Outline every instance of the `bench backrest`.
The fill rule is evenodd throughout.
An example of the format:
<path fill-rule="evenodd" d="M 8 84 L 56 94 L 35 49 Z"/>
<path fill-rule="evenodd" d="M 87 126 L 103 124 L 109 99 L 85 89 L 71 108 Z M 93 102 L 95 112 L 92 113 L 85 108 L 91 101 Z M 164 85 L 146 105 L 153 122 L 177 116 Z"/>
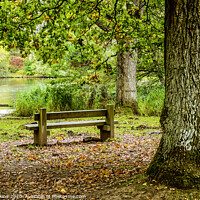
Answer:
<path fill-rule="evenodd" d="M 107 116 L 107 109 L 99 109 L 97 110 L 86 110 L 70 111 L 53 112 L 49 112 L 45 113 L 47 114 L 47 120 L 65 119 L 68 118 L 81 118 L 94 117 L 98 117 Z M 40 115 L 41 114 L 37 113 L 34 116 L 34 120 L 37 121 L 39 121 Z"/>

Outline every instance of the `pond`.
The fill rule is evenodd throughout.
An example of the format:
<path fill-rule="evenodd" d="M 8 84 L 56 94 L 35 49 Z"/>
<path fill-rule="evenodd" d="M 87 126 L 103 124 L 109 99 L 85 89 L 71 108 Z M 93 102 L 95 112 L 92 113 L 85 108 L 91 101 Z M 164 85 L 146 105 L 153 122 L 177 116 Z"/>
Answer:
<path fill-rule="evenodd" d="M 19 78 L 0 78 L 0 104 L 11 104 L 16 97 L 17 96 L 17 92 L 20 91 L 34 87 L 44 81 L 44 79 L 33 79 L 27 78 L 29 79 Z M 13 109 L 12 108 L 4 107 L 0 107 L 0 116 L 3 114 L 7 114 L 13 111 Z"/>

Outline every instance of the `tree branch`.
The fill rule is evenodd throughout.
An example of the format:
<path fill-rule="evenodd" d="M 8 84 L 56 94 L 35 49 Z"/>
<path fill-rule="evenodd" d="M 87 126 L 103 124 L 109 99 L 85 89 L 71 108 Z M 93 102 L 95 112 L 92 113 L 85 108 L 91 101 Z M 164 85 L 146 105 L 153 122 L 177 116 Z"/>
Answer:
<path fill-rule="evenodd" d="M 104 25 L 103 22 L 102 22 L 98 20 L 94 22 L 96 25 L 104 31 L 109 32 L 113 29 L 112 28 Z"/>
<path fill-rule="evenodd" d="M 112 55 L 98 65 L 95 67 L 97 68 L 105 63 L 111 58 L 117 56 L 117 54 L 113 54 L 115 55 Z"/>
<path fill-rule="evenodd" d="M 65 1 L 66 3 L 66 0 L 62 0 L 60 4 L 58 3 L 60 2 L 57 3 L 55 7 L 51 8 L 47 8 L 43 10 L 41 14 L 34 18 L 28 20 L 27 22 L 21 23 L 18 25 L 18 29 L 21 25 L 27 24 L 41 17 L 44 13 L 48 11 L 53 10 L 60 8 L 63 4 Z"/>

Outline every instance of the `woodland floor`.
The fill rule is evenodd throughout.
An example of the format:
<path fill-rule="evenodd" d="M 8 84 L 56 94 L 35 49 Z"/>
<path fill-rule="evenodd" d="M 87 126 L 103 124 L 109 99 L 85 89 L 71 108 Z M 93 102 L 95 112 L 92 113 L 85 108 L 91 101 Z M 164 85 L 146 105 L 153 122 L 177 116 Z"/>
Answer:
<path fill-rule="evenodd" d="M 82 140 L 88 136 L 87 132 L 79 132 L 75 135 L 73 131 L 67 131 L 68 135 L 60 133 L 53 137 L 48 137 L 48 146 L 40 147 L 31 145 L 33 142 L 31 134 L 27 135 L 21 134 L 18 139 L 12 139 L 1 141 L 0 148 L 0 199 L 93 199 L 104 199 L 106 200 L 117 199 L 127 200 L 132 199 L 136 200 L 159 199 L 200 199 L 199 192 L 194 190 L 183 191 L 156 184 L 156 182 L 149 183 L 144 174 L 158 146 L 161 135 L 156 132 L 152 134 L 131 134 L 126 131 L 120 134 L 120 131 L 116 131 L 116 139 L 104 142 L 93 141 L 85 142 Z M 136 127 L 140 129 L 150 128 L 142 125 Z M 9 134 L 1 129 L 0 135 Z"/>

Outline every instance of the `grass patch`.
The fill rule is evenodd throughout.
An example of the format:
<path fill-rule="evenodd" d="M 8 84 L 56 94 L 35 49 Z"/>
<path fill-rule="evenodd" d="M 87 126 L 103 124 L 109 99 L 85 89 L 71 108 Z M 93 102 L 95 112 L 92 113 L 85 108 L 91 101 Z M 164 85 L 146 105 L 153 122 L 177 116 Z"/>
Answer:
<path fill-rule="evenodd" d="M 132 134 L 140 136 L 147 133 L 155 131 L 160 131 L 159 117 L 141 117 L 129 115 L 117 114 L 115 116 L 115 120 L 119 122 L 119 123 L 115 125 L 115 136 L 114 140 L 120 140 L 121 135 L 126 134 Z M 27 124 L 34 122 L 35 121 L 31 118 L 23 119 L 13 118 L 15 119 L 9 118 L 1 118 L 0 121 L 0 139 L 1 141 L 12 140 L 18 140 L 23 138 L 26 139 L 33 138 L 33 131 L 31 131 L 24 129 L 24 125 Z M 80 135 L 91 136 L 93 135 L 98 136 L 99 134 L 99 129 L 96 127 L 78 127 L 76 128 L 71 128 L 65 129 L 67 128 L 59 129 L 52 129 L 50 132 L 50 136 L 48 136 L 53 138 L 57 137 L 61 139 L 62 141 L 62 137 L 58 137 L 60 136 L 68 137 L 69 136 L 76 136 Z M 92 118 L 87 118 L 84 120 L 92 120 Z"/>
<path fill-rule="evenodd" d="M 23 125 L 31 122 L 33 120 L 27 119 L 20 119 L 22 120 L 17 119 L 13 119 L 1 118 L 0 121 L 0 139 L 1 141 L 12 140 L 18 140 L 27 136 L 30 136 L 29 131 L 24 129 L 23 130 Z"/>

